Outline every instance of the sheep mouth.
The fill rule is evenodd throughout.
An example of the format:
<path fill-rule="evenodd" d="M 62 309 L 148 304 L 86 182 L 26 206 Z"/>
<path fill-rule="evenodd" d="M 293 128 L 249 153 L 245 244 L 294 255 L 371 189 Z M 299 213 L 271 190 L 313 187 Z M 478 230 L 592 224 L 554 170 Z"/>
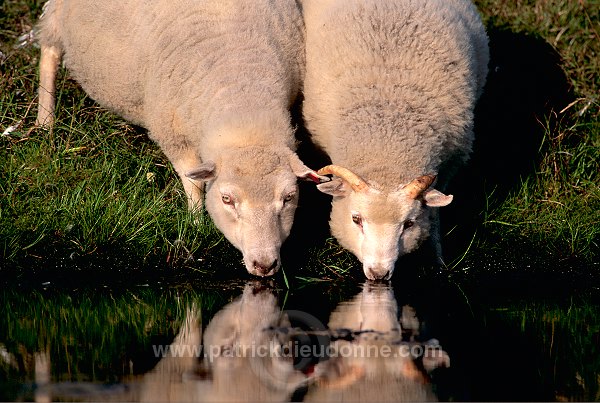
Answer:
<path fill-rule="evenodd" d="M 276 259 L 269 263 L 265 264 L 263 263 L 259 263 L 254 261 L 246 262 L 246 266 L 249 273 L 256 276 L 264 278 L 272 276 L 279 271 L 280 263 L 280 259 Z"/>

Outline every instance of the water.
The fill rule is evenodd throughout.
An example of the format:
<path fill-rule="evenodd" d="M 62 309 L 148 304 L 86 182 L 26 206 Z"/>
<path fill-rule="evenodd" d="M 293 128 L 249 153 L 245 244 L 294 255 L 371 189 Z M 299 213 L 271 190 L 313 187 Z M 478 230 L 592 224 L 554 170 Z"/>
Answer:
<path fill-rule="evenodd" d="M 504 276 L 475 284 L 444 278 L 409 278 L 396 275 L 393 284 L 368 282 L 316 283 L 296 284 L 290 289 L 274 281 L 241 281 L 207 284 L 200 281 L 172 283 L 143 282 L 131 287 L 57 286 L 41 277 L 37 286 L 5 287 L 0 293 L 0 401 L 341 401 L 529 401 L 600 400 L 600 301 L 595 288 L 557 293 L 551 286 L 519 277 Z M 516 293 L 512 282 L 518 279 L 524 288 L 534 285 L 551 292 Z"/>

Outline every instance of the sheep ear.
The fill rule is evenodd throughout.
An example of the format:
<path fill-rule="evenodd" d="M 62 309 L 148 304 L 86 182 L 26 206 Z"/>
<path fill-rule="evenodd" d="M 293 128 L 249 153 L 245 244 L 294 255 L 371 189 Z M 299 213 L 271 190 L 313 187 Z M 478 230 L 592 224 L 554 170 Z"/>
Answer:
<path fill-rule="evenodd" d="M 430 207 L 441 207 L 446 206 L 451 203 L 453 199 L 453 195 L 446 195 L 439 191 L 435 189 L 431 189 L 426 191 L 422 195 L 426 205 Z"/>
<path fill-rule="evenodd" d="M 214 162 L 210 161 L 201 164 L 201 165 L 185 174 L 189 179 L 200 181 L 209 181 L 215 178 L 216 166 Z"/>
<path fill-rule="evenodd" d="M 319 183 L 328 182 L 330 179 L 326 176 L 319 175 L 317 172 L 305 166 L 295 153 L 291 152 L 289 156 L 289 160 L 290 166 L 292 170 L 296 177 L 302 180 L 312 181 L 318 184 Z"/>
<path fill-rule="evenodd" d="M 330 181 L 323 183 L 317 185 L 318 190 L 326 194 L 337 197 L 343 197 L 348 195 L 351 191 L 351 189 L 347 182 L 339 178 L 335 178 Z"/>

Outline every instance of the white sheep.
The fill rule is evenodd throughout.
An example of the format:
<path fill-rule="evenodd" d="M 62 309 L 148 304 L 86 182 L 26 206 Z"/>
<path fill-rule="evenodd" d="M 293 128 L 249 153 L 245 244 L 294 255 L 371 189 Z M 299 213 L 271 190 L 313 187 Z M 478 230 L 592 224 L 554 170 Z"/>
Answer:
<path fill-rule="evenodd" d="M 146 128 L 173 165 L 181 180 L 192 210 L 201 209 L 206 182 L 206 208 L 217 226 L 231 243 L 243 252 L 245 265 L 250 273 L 261 276 L 273 275 L 280 266 L 280 246 L 289 234 L 298 200 L 297 178 L 319 180 L 317 174 L 302 163 L 295 153 L 295 140 L 289 109 L 298 93 L 304 73 L 304 25 L 296 0 L 133 0 L 113 1 L 75 0 L 50 0 L 46 5 L 38 27 L 41 50 L 38 124 L 49 125 L 53 123 L 55 79 L 60 59 L 87 93 L 100 104 L 136 124 Z"/>
<path fill-rule="evenodd" d="M 475 6 L 468 0 L 304 0 L 302 4 L 306 30 L 306 71 L 303 112 L 307 127 L 314 141 L 328 153 L 333 165 L 322 169 L 319 173 L 336 175 L 339 179 L 318 185 L 320 190 L 333 196 L 330 224 L 331 231 L 341 245 L 351 251 L 362 261 L 368 279 L 390 279 L 398 257 L 416 249 L 429 236 L 438 262 L 442 262 L 437 208 L 449 204 L 453 197 L 442 193 L 457 168 L 468 159 L 473 143 L 473 110 L 485 82 L 489 53 L 487 36 Z M 431 187 L 437 176 L 437 190 Z"/>

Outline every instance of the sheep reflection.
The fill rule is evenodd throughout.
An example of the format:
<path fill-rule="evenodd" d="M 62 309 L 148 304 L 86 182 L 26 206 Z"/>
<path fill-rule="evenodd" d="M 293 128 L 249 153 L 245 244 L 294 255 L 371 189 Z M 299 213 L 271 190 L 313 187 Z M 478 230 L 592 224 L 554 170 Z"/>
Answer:
<path fill-rule="evenodd" d="M 273 327 L 289 326 L 287 320 L 278 307 L 276 296 L 258 283 L 251 283 L 246 285 L 241 296 L 227 305 L 210 320 L 204 332 L 202 360 L 197 360 L 194 346 L 200 345 L 200 327 L 195 324 L 194 312 L 188 312 L 185 322 L 169 350 L 172 354 L 167 354 L 150 374 L 145 375 L 140 396 L 140 401 L 184 401 L 188 402 L 237 401 L 289 401 L 294 391 L 308 379 L 303 373 L 294 369 L 292 356 L 273 353 L 273 346 L 282 346 L 276 334 L 264 330 Z"/>
<path fill-rule="evenodd" d="M 437 400 L 428 381 L 427 372 L 439 366 L 449 366 L 449 357 L 435 343 L 421 344 L 414 341 L 419 331 L 419 322 L 414 310 L 409 306 L 403 306 L 399 312 L 392 288 L 386 285 L 367 282 L 363 286 L 362 291 L 351 300 L 340 304 L 330 316 L 329 325 L 333 336 L 341 330 L 346 336 L 333 341 L 330 347 L 330 359 L 318 364 L 315 369 L 314 380 L 305 396 L 305 401 L 432 401 Z"/>
<path fill-rule="evenodd" d="M 327 330 L 305 330 L 291 326 L 288 316 L 296 322 L 305 318 L 296 311 L 281 311 L 273 292 L 256 282 L 246 285 L 242 295 L 227 305 L 210 320 L 204 333 L 202 359 L 195 357 L 193 346 L 200 345 L 200 327 L 197 323 L 198 312 L 189 309 L 185 322 L 170 348 L 175 354 L 167 354 L 152 371 L 144 376 L 140 397 L 140 401 L 288 401 L 292 400 L 319 401 L 437 401 L 429 382 L 428 372 L 440 366 L 449 366 L 449 357 L 435 342 L 421 343 L 416 341 L 420 326 L 416 313 L 409 305 L 398 308 L 393 289 L 386 285 L 366 282 L 359 294 L 349 301 L 341 303 L 331 314 Z M 312 334 L 328 341 L 324 345 L 312 346 L 309 352 L 317 357 L 307 357 L 301 354 L 307 350 L 297 343 Z"/>

